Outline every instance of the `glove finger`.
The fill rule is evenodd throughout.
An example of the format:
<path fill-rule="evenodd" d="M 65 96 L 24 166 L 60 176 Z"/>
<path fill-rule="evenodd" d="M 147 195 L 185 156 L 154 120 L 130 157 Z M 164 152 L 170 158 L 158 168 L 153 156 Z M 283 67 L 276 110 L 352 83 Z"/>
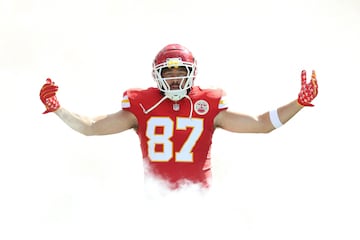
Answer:
<path fill-rule="evenodd" d="M 46 93 L 45 93 L 42 95 L 41 96 L 42 99 L 46 99 L 51 97 L 56 96 L 56 92 L 48 92 Z"/>
<path fill-rule="evenodd" d="M 58 87 L 53 85 L 46 85 L 48 86 L 44 86 L 41 90 L 40 93 L 40 97 L 44 98 L 45 96 L 57 94 L 55 93 L 58 91 Z"/>
<path fill-rule="evenodd" d="M 54 82 L 49 78 L 46 79 L 46 84 L 50 84 L 53 85 L 56 83 Z"/>
<path fill-rule="evenodd" d="M 53 91 L 56 87 L 56 91 L 58 88 L 59 87 L 55 85 L 55 81 L 54 83 L 50 78 L 47 78 L 46 83 L 42 86 L 41 91 L 41 92 L 48 91 Z"/>
<path fill-rule="evenodd" d="M 311 80 L 315 80 L 316 82 L 316 74 L 315 70 L 312 70 Z"/>
<path fill-rule="evenodd" d="M 54 85 L 47 84 L 43 85 L 43 86 L 41 90 L 41 92 L 53 91 L 57 91 L 58 90 L 58 86 Z"/>
<path fill-rule="evenodd" d="M 315 97 L 317 95 L 318 91 L 318 84 L 317 82 L 315 70 L 313 70 L 312 75 L 311 81 L 313 88 Z"/>
<path fill-rule="evenodd" d="M 46 102 L 46 99 L 56 96 L 56 93 L 57 89 L 53 89 L 50 91 L 45 91 L 40 93 L 40 98 L 43 103 Z"/>
<path fill-rule="evenodd" d="M 301 75 L 301 84 L 303 87 L 306 83 L 306 70 L 302 70 Z"/>

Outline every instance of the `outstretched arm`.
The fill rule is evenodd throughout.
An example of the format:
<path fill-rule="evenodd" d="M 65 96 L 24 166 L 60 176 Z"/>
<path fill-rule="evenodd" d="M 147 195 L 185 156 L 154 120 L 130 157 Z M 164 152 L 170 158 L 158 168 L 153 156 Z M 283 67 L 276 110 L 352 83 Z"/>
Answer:
<path fill-rule="evenodd" d="M 275 110 L 267 112 L 255 117 L 248 115 L 239 113 L 235 113 L 230 111 L 223 111 L 219 113 L 215 119 L 215 126 L 232 132 L 245 133 L 267 133 L 281 126 L 291 119 L 295 115 L 305 106 L 313 106 L 311 103 L 313 99 L 317 96 L 318 92 L 318 86 L 315 71 L 312 72 L 311 82 L 307 83 L 306 78 L 306 72 L 304 69 L 301 74 L 301 89 L 298 95 L 298 98 L 285 105 L 282 106 Z"/>
<path fill-rule="evenodd" d="M 58 89 L 54 82 L 51 81 L 51 79 L 47 79 L 40 92 L 40 98 L 46 108 L 44 114 L 48 113 L 53 112 L 66 124 L 71 128 L 76 131 L 80 133 L 88 136 L 95 135 L 104 135 L 118 133 L 132 128 L 136 128 L 137 124 L 137 120 L 135 116 L 131 113 L 126 111 L 121 110 L 115 113 L 91 118 L 73 113 L 60 106 L 59 102 L 56 97 L 56 93 Z"/>
<path fill-rule="evenodd" d="M 112 114 L 104 115 L 91 118 L 85 116 L 81 116 L 75 113 L 73 113 L 61 107 L 55 113 L 62 121 L 74 130 L 80 133 L 88 136 L 97 135 L 104 135 L 118 133 L 136 127 L 137 121 L 135 116 L 131 113 L 127 111 L 120 110 L 120 111 Z"/>

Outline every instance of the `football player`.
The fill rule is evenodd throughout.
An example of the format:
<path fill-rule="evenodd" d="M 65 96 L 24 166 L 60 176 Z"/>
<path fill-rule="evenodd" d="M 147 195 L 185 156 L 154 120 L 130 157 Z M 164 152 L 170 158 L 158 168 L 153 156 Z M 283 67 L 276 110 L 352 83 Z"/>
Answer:
<path fill-rule="evenodd" d="M 144 89 L 129 89 L 124 92 L 121 108 L 118 112 L 93 118 L 85 117 L 69 111 L 61 106 L 56 96 L 58 87 L 51 79 L 47 79 L 40 92 L 40 98 L 46 108 L 45 113 L 53 112 L 69 126 L 76 131 L 85 135 L 103 135 L 119 133 L 129 129 L 134 129 L 139 137 L 144 164 L 145 174 L 154 176 L 167 183 L 171 189 L 175 189 L 187 182 L 209 187 L 211 182 L 211 161 L 210 151 L 214 131 L 218 128 L 237 133 L 268 133 L 282 126 L 305 106 L 313 106 L 312 102 L 319 92 L 315 72 L 312 70 L 311 81 L 306 81 L 306 70 L 301 71 L 301 88 L 297 98 L 278 108 L 255 116 L 229 111 L 225 99 L 225 92 L 221 89 L 204 89 L 194 84 L 197 73 L 197 67 L 196 60 L 191 52 L 185 47 L 179 44 L 168 44 L 156 56 L 153 62 L 153 69 L 152 74 L 157 86 Z"/>

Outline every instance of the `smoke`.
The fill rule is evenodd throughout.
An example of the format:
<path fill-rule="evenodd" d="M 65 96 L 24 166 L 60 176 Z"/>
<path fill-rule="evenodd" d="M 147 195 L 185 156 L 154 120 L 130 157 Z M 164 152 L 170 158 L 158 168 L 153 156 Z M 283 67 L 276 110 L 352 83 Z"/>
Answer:
<path fill-rule="evenodd" d="M 147 239 L 195 239 L 212 238 L 235 239 L 246 237 L 250 234 L 251 224 L 252 220 L 250 211 L 243 206 L 239 200 L 236 204 L 236 197 L 230 195 L 223 190 L 216 190 L 216 188 L 204 189 L 199 185 L 195 184 L 183 184 L 178 190 L 170 190 L 161 182 L 156 179 L 146 178 L 144 184 L 144 195 L 141 201 L 141 206 L 137 213 L 140 216 L 135 220 L 138 225 L 140 223 L 142 233 L 138 236 L 143 238 L 145 234 Z"/>

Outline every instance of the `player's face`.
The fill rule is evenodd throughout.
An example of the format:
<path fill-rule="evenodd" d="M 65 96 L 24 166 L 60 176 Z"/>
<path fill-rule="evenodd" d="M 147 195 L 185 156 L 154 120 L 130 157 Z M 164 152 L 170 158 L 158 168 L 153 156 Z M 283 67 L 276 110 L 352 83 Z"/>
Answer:
<path fill-rule="evenodd" d="M 162 75 L 163 78 L 170 78 L 165 80 L 169 85 L 171 90 L 174 90 L 179 89 L 181 82 L 181 80 L 183 85 L 184 83 L 185 85 L 185 81 L 182 81 L 187 76 L 187 69 L 184 67 L 180 67 L 176 68 L 167 68 L 163 70 L 161 75 Z M 182 77 L 184 78 L 181 78 Z"/>

